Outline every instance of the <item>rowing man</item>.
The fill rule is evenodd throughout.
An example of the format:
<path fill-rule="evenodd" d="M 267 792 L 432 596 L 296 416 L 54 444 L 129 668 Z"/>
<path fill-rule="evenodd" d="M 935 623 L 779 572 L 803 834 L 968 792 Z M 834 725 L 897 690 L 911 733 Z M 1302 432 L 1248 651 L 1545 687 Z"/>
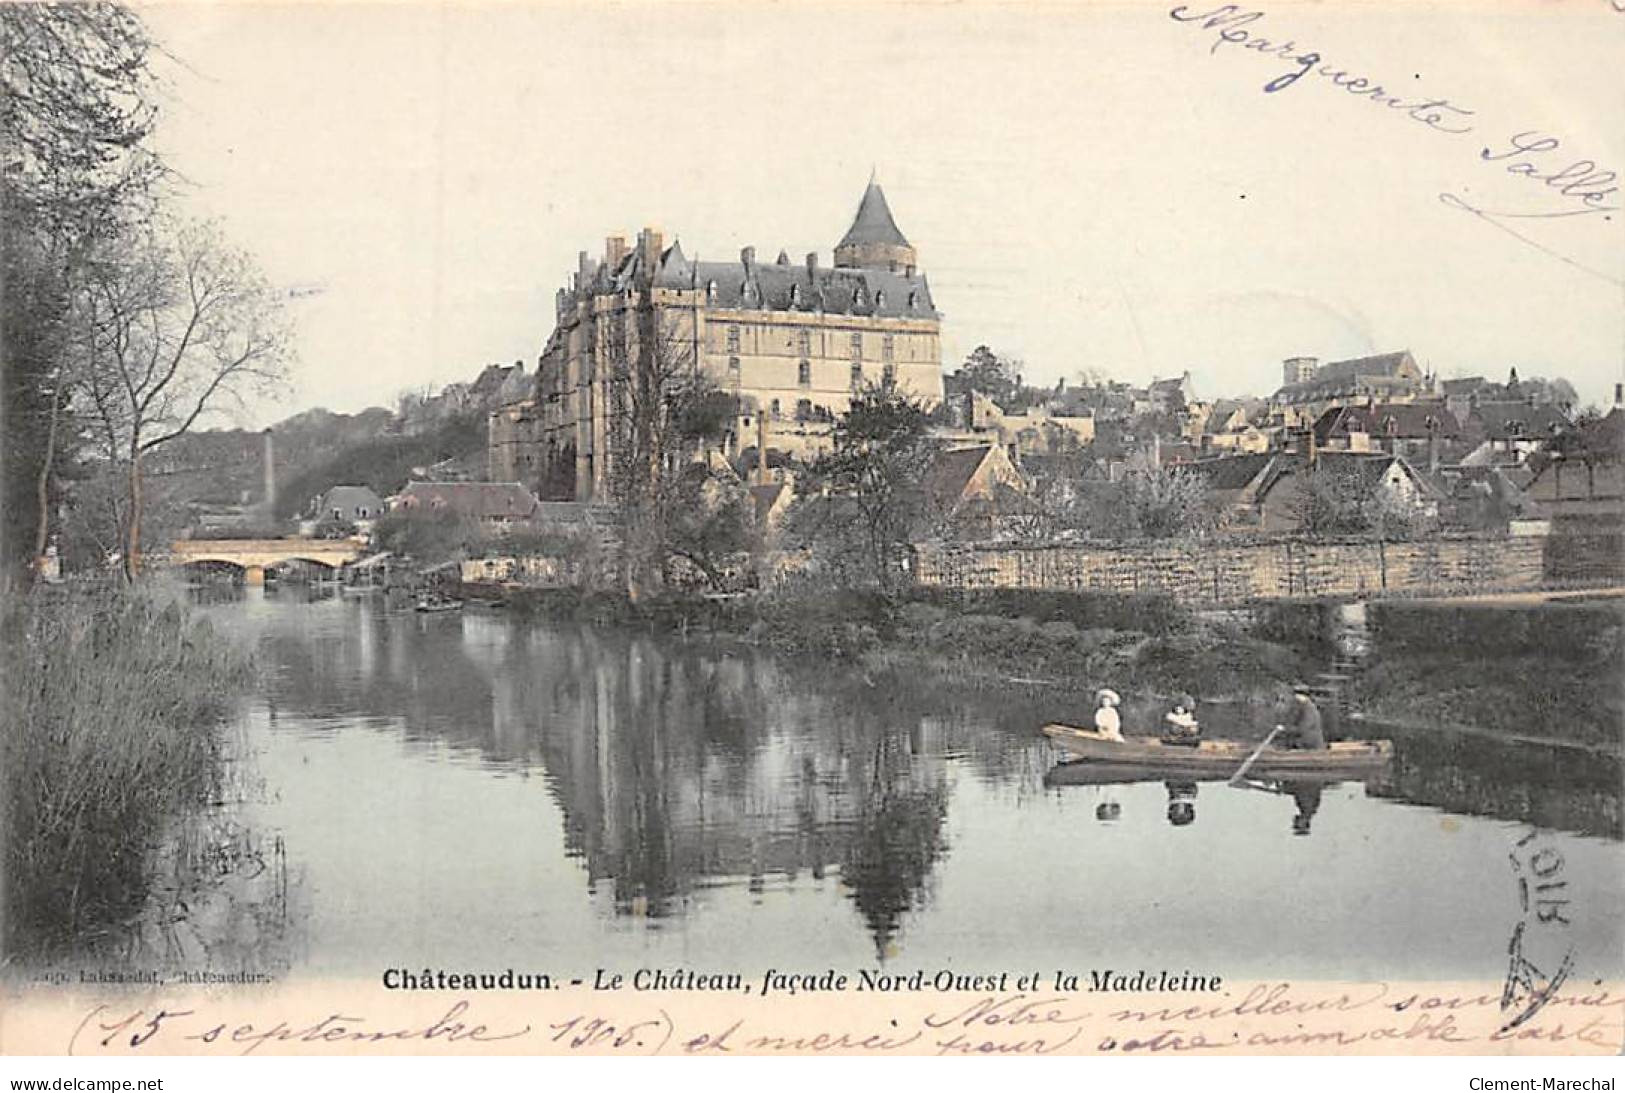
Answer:
<path fill-rule="evenodd" d="M 1301 684 L 1294 688 L 1294 715 L 1290 724 L 1276 727 L 1281 733 L 1281 743 L 1283 747 L 1300 750 L 1322 750 L 1327 747 L 1320 713 L 1307 688 Z"/>

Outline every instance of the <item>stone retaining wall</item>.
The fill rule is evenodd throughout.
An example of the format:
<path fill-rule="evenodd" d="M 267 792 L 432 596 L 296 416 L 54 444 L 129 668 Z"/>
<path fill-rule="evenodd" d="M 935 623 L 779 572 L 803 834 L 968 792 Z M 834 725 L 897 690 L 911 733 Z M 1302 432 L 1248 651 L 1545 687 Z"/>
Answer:
<path fill-rule="evenodd" d="M 1384 595 L 1437 595 L 1538 588 L 1543 578 L 1543 536 L 1515 536 L 1492 538 L 1451 538 L 1411 542 L 1343 541 L 1328 542 L 1288 541 L 1186 545 L 1055 546 L 921 545 L 916 551 L 915 582 L 922 587 L 973 589 L 1009 588 L 1130 593 L 1165 592 L 1188 604 L 1221 606 L 1269 600 L 1311 598 L 1363 598 Z"/>

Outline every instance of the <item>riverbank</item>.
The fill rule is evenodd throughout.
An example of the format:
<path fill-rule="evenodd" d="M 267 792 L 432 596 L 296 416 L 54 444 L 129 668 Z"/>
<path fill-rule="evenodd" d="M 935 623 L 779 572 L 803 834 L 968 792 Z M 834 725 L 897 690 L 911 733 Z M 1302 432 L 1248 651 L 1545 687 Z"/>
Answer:
<path fill-rule="evenodd" d="M 1085 692 L 1100 687 L 1171 695 L 1188 692 L 1203 701 L 1272 701 L 1312 667 L 1306 655 L 1231 623 L 1200 618 L 1165 596 L 1101 593 L 915 591 L 891 597 L 869 592 L 783 593 L 724 598 L 668 597 L 633 604 L 616 594 L 568 589 L 517 589 L 465 584 L 463 595 L 505 605 L 516 616 L 621 624 L 736 641 L 797 657 L 855 665 L 873 673 L 922 672 L 964 685 L 1000 686 L 1015 682 Z"/>
<path fill-rule="evenodd" d="M 1625 604 L 1615 601 L 1545 603 L 1382 604 L 1372 608 L 1373 653 L 1351 696 L 1368 717 L 1397 722 L 1465 726 L 1511 739 L 1561 742 L 1619 755 L 1625 731 Z"/>
<path fill-rule="evenodd" d="M 1333 656 L 1319 610 L 1292 610 L 1288 605 L 1225 617 L 1197 614 L 1163 595 L 996 590 L 965 592 L 916 589 L 895 597 L 853 591 L 704 598 L 659 598 L 635 605 L 610 592 L 467 585 L 462 594 L 505 605 L 517 615 L 634 626 L 745 643 L 799 658 L 855 665 L 875 679 L 924 676 L 956 688 L 1031 686 L 1082 696 L 1101 686 L 1163 698 L 1188 692 L 1202 704 L 1225 703 L 1269 709 L 1293 681 L 1316 678 Z M 1620 672 L 1625 605 L 1617 601 L 1539 603 L 1419 603 L 1399 601 L 1371 605 L 1373 652 L 1344 694 L 1348 707 L 1367 718 L 1415 725 L 1464 726 L 1505 739 L 1562 743 L 1619 754 L 1625 715 L 1625 679 Z"/>
<path fill-rule="evenodd" d="M 225 760 L 224 723 L 253 676 L 246 660 L 181 605 L 150 593 L 100 586 L 92 588 L 45 588 L 3 604 L 3 655 L 7 685 L 1 698 L 5 803 L 5 950 L 10 955 L 47 950 L 70 939 L 79 944 L 114 931 L 142 909 L 148 898 L 151 856 L 174 824 L 220 797 Z"/>

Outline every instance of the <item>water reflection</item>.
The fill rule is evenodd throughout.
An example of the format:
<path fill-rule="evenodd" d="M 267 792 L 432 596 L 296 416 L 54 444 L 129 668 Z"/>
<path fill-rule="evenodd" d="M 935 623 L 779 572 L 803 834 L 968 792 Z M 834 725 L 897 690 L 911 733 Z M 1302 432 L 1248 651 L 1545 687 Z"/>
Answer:
<path fill-rule="evenodd" d="M 383 896 L 338 873 L 353 859 L 335 851 L 312 871 L 343 915 L 375 915 L 352 929 L 386 941 L 403 921 L 420 932 L 484 899 L 494 919 L 545 921 L 560 947 L 572 952 L 639 951 L 674 936 L 666 956 L 723 951 L 722 959 L 774 959 L 778 947 L 823 962 L 849 931 L 868 954 L 949 959 L 969 940 L 1010 956 L 1097 951 L 1101 938 L 1054 931 L 1056 917 L 1102 922 L 1124 906 L 1148 908 L 1142 930 L 1113 939 L 1115 959 L 1201 960 L 1221 935 L 1238 962 L 1314 952 L 1333 975 L 1346 957 L 1319 934 L 1257 939 L 1247 895 L 1312 874 L 1324 906 L 1362 909 L 1338 927 L 1341 946 L 1434 945 L 1442 968 L 1504 946 L 1504 923 L 1474 902 L 1480 880 L 1439 887 L 1432 913 L 1371 901 L 1407 876 L 1483 877 L 1505 841 L 1489 824 L 1450 845 L 1430 834 L 1423 810 L 1394 808 L 1394 799 L 1574 831 L 1617 831 L 1618 787 L 1569 795 L 1561 770 L 1526 777 L 1526 765 L 1403 738 L 1389 780 L 1365 785 L 1312 779 L 1254 782 L 1249 793 L 1188 778 L 1060 765 L 1035 726 L 1079 716 L 1077 697 L 1047 692 L 976 692 L 925 679 L 883 678 L 621 630 L 526 625 L 476 609 L 431 616 L 390 608 L 374 597 L 295 603 L 253 591 L 216 609 L 218 621 L 251 635 L 266 673 L 264 704 L 290 770 L 320 786 L 301 799 L 291 846 L 308 848 L 340 822 L 383 811 L 437 847 L 369 847 L 418 904 L 390 919 L 374 908 Z M 514 959 L 512 947 L 460 924 L 438 943 L 469 948 L 479 959 Z M 325 792 L 348 777 L 367 804 L 329 812 Z M 753 930 L 777 930 L 750 955 L 733 952 Z M 847 911 L 845 928 L 830 928 L 826 896 Z M 558 821 L 535 811 L 538 779 Z M 606 920 L 608 936 L 572 916 L 579 912 Z M 712 924 L 705 939 L 685 932 L 697 920 Z M 1271 714 L 1235 710 L 1237 726 Z M 381 769 L 316 770 L 360 761 Z M 1200 924 L 1188 893 L 1203 890 Z M 336 921 L 316 926 L 335 935 L 350 927 Z"/>
<path fill-rule="evenodd" d="M 1168 795 L 1167 818 L 1169 823 L 1174 826 L 1186 826 L 1194 823 L 1196 818 L 1195 805 L 1198 794 L 1197 786 L 1194 781 L 1168 781 L 1164 783 Z"/>
<path fill-rule="evenodd" d="M 584 863 L 591 886 L 606 891 L 616 912 L 661 920 L 681 910 L 693 892 L 720 884 L 739 884 L 758 892 L 767 878 L 836 875 L 882 954 L 889 950 L 905 915 L 924 901 L 932 867 L 945 851 L 946 756 L 967 753 L 961 722 L 924 716 L 905 718 L 861 681 L 812 689 L 763 657 L 706 655 L 648 637 L 613 631 L 528 628 L 478 614 L 400 616 L 367 604 L 338 602 L 342 625 L 269 626 L 258 637 L 259 656 L 271 667 L 266 696 L 273 722 L 296 717 L 337 731 L 357 721 L 401 725 L 409 743 L 446 745 L 476 753 L 486 764 L 542 772 L 564 815 L 565 851 Z"/>
<path fill-rule="evenodd" d="M 1621 811 L 1621 786 L 1625 779 L 1625 767 L 1618 756 L 1567 748 L 1504 741 L 1488 735 L 1443 731 L 1417 731 L 1368 721 L 1363 728 L 1372 735 L 1390 736 L 1396 743 L 1396 756 L 1387 782 L 1377 795 L 1443 808 L 1452 812 L 1523 822 L 1542 827 L 1621 839 L 1625 834 Z"/>

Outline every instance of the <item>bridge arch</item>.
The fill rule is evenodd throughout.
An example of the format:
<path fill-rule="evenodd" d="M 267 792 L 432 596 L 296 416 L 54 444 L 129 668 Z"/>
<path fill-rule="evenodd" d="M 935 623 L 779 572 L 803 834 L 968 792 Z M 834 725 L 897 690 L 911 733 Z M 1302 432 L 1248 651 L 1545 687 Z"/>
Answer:
<path fill-rule="evenodd" d="M 281 539 L 209 540 L 179 540 L 171 545 L 170 563 L 180 565 L 210 562 L 230 564 L 243 568 L 247 583 L 261 583 L 267 568 L 294 563 L 333 570 L 361 557 L 362 545 L 349 540 L 325 540 L 298 538 Z"/>

